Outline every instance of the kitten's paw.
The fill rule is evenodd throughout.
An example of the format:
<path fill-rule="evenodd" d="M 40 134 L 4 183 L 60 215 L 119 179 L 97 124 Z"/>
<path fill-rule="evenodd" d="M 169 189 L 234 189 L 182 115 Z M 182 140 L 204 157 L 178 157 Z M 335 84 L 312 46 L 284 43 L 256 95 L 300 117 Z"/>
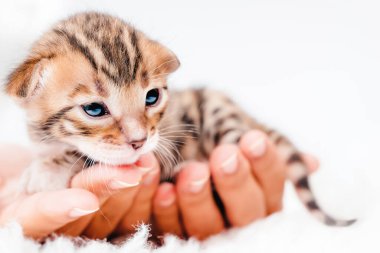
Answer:
<path fill-rule="evenodd" d="M 69 183 L 73 175 L 69 172 L 71 171 L 64 168 L 54 168 L 48 167 L 43 163 L 39 162 L 35 162 L 29 167 L 26 170 L 22 176 L 20 182 L 20 191 L 24 193 L 30 194 L 38 192 L 46 191 L 50 191 L 64 189 L 69 187 Z"/>

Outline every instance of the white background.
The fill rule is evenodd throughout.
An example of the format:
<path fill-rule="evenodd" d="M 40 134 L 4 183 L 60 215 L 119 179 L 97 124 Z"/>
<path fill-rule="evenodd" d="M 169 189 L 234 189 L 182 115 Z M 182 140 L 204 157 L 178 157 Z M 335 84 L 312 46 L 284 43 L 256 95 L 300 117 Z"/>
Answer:
<path fill-rule="evenodd" d="M 176 53 L 183 65 L 171 78 L 171 88 L 179 88 L 202 85 L 220 89 L 228 93 L 252 115 L 288 135 L 301 149 L 314 154 L 321 159 L 322 169 L 313 176 L 313 186 L 321 202 L 331 213 L 345 217 L 359 216 L 362 222 L 373 223 L 371 214 L 380 204 L 380 157 L 378 145 L 380 141 L 380 14 L 380 9 L 376 1 L 284 1 L 279 0 L 243 1 L 102 1 L 98 0 L 78 1 L 1 1 L 0 6 L 0 76 L 2 84 L 7 74 L 25 55 L 30 44 L 55 21 L 80 10 L 101 10 L 117 15 L 132 23 L 149 35 L 165 44 Z M 9 100 L 0 95 L 0 142 L 27 143 L 22 114 Z M 285 211 L 291 212 L 300 208 L 288 189 Z M 365 227 L 358 235 L 373 234 L 379 224 Z"/>

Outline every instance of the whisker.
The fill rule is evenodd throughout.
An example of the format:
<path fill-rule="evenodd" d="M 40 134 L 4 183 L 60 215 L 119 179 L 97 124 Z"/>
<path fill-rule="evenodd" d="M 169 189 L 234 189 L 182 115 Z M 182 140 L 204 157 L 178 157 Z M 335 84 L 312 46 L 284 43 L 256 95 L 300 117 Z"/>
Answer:
<path fill-rule="evenodd" d="M 174 128 L 178 128 L 181 129 L 183 127 L 190 127 L 199 128 L 194 124 L 178 124 L 174 125 L 166 126 L 162 128 L 159 129 L 161 130 Z"/>
<path fill-rule="evenodd" d="M 156 152 L 157 154 L 160 158 L 161 162 L 163 165 L 164 176 L 168 178 L 172 176 L 172 172 L 174 167 L 175 166 L 179 163 L 179 159 L 183 159 L 178 149 L 172 142 L 167 140 L 168 139 L 160 138 L 160 140 L 157 146 Z"/>

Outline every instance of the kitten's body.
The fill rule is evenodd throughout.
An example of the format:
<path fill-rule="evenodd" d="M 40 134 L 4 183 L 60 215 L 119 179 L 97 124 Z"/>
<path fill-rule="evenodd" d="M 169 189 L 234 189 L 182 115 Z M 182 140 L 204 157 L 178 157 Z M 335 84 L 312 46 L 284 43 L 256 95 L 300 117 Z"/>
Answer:
<path fill-rule="evenodd" d="M 172 178 L 175 174 L 174 167 L 179 161 L 192 159 L 205 160 L 216 145 L 223 143 L 237 143 L 242 135 L 250 129 L 258 129 L 267 133 L 276 145 L 289 166 L 288 177 L 295 185 L 302 200 L 308 208 L 325 222 L 332 225 L 348 225 L 352 221 L 339 221 L 331 218 L 322 212 L 309 188 L 306 166 L 296 148 L 285 138 L 276 132 L 265 127 L 254 120 L 229 99 L 219 92 L 203 89 L 172 92 L 169 99 L 165 78 L 179 66 L 179 62 L 172 52 L 119 19 L 106 15 L 94 13 L 87 13 L 74 16 L 60 23 L 36 43 L 29 58 L 10 75 L 7 92 L 17 98 L 27 111 L 29 118 L 28 123 L 32 138 L 41 148 L 40 156 L 27 171 L 23 178 L 24 189 L 29 192 L 66 188 L 71 177 L 80 170 L 95 162 L 113 165 L 134 163 L 141 154 L 154 150 L 161 162 L 164 178 Z M 85 108 L 95 102 L 108 112 L 100 116 L 90 116 Z M 158 90 L 159 97 L 153 105 L 147 100 L 151 90 Z"/>

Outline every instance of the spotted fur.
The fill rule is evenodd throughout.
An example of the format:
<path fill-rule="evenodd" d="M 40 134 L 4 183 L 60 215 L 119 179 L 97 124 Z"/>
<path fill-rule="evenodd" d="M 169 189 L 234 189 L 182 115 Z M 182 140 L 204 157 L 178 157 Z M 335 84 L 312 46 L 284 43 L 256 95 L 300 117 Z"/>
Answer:
<path fill-rule="evenodd" d="M 306 207 L 330 225 L 349 225 L 353 221 L 342 221 L 331 218 L 320 209 L 310 189 L 305 163 L 297 149 L 284 137 L 254 120 L 222 93 L 205 89 L 196 89 L 169 93 L 166 80 L 168 75 L 178 68 L 180 62 L 171 51 L 159 43 L 150 39 L 130 25 L 118 18 L 98 13 L 81 13 L 58 23 L 35 43 L 28 58 L 11 74 L 5 91 L 13 97 L 27 110 L 29 131 L 39 150 L 39 157 L 26 172 L 22 180 L 22 190 L 32 192 L 65 188 L 73 175 L 79 171 L 96 163 L 111 165 L 134 163 L 140 155 L 153 150 L 161 162 L 163 178 L 171 178 L 178 172 L 174 169 L 181 160 L 195 159 L 203 160 L 208 158 L 212 150 L 218 145 L 224 143 L 237 143 L 245 132 L 251 129 L 258 129 L 266 132 L 279 149 L 289 166 L 289 178 L 294 184 Z M 101 102 L 106 106 L 109 113 L 103 117 L 95 119 L 85 115 L 82 106 L 93 102 Z M 159 102 L 153 106 L 146 106 L 145 97 L 150 89 L 158 89 L 160 93 Z M 141 145 L 134 145 L 138 141 Z"/>

